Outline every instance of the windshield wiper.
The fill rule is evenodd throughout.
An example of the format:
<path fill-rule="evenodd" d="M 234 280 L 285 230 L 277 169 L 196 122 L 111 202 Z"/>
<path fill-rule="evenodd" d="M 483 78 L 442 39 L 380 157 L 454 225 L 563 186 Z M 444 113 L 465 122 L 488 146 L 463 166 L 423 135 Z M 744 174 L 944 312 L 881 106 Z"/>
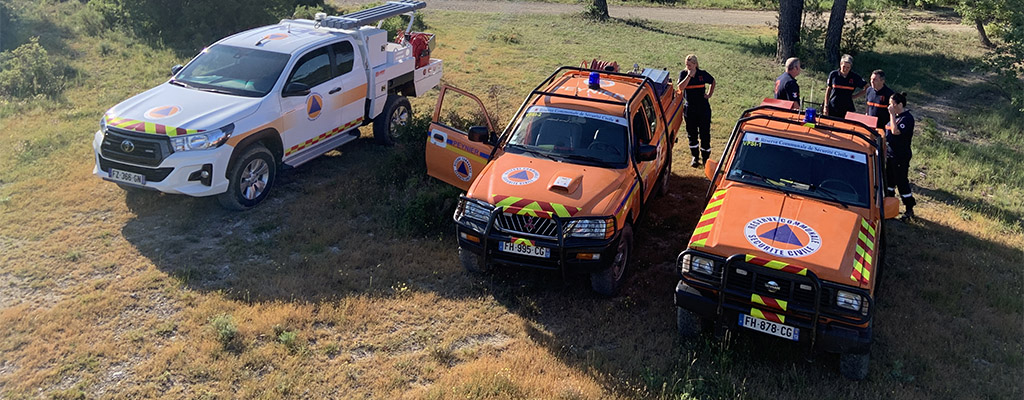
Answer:
<path fill-rule="evenodd" d="M 772 180 L 756 172 L 743 170 L 735 170 L 741 177 L 745 175 L 757 178 L 765 182 L 776 186 L 780 186 L 778 182 Z"/>
<path fill-rule="evenodd" d="M 610 162 L 599 157 L 575 154 L 562 154 L 558 156 L 568 159 L 580 161 L 587 161 L 594 162 L 605 165 L 610 164 Z"/>
<path fill-rule="evenodd" d="M 194 87 L 182 81 L 174 79 L 172 79 L 168 82 L 171 83 L 171 84 L 187 88 L 194 88 Z"/>
<path fill-rule="evenodd" d="M 510 148 L 520 150 L 524 152 L 540 156 L 549 159 L 553 161 L 559 161 L 550 154 L 531 149 L 527 147 L 520 145 L 511 144 L 506 147 Z"/>
<path fill-rule="evenodd" d="M 221 89 L 213 88 L 198 88 L 198 90 L 206 92 L 210 92 L 224 94 L 234 95 L 237 93 Z"/>

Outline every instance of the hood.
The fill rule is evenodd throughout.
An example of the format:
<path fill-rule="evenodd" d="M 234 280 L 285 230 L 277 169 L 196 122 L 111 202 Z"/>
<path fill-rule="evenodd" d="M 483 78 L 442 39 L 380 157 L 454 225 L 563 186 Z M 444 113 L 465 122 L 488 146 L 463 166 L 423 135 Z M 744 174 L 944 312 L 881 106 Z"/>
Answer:
<path fill-rule="evenodd" d="M 867 280 L 861 280 L 861 273 L 854 275 L 854 260 L 857 253 L 858 237 L 861 232 L 862 218 L 858 213 L 826 202 L 745 186 L 733 186 L 715 193 L 691 240 L 691 248 L 703 247 L 706 251 L 725 257 L 735 254 L 749 254 L 810 269 L 821 279 L 856 286 L 867 286 Z"/>
<path fill-rule="evenodd" d="M 246 97 L 196 90 L 165 83 L 124 101 L 107 111 L 105 115 L 109 125 L 138 132 L 171 136 L 221 128 L 255 112 L 263 98 Z"/>
<path fill-rule="evenodd" d="M 501 205 L 527 206 L 531 203 L 523 200 L 536 201 L 541 210 L 554 211 L 556 215 L 567 216 L 558 206 L 564 206 L 567 213 L 572 216 L 605 216 L 613 214 L 622 199 L 622 180 L 629 176 L 617 170 L 535 158 L 525 155 L 502 153 L 487 165 L 479 179 L 470 188 L 468 196 L 496 204 L 507 200 L 508 204 Z M 556 207 L 549 210 L 549 205 Z"/>

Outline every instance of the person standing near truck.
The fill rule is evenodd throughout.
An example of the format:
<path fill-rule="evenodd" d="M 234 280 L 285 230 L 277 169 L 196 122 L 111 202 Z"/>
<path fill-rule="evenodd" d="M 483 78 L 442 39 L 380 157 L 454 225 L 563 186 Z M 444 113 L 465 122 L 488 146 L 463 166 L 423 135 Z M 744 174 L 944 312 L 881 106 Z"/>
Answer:
<path fill-rule="evenodd" d="M 795 78 L 801 73 L 802 69 L 800 60 L 796 57 L 788 58 L 785 64 L 786 71 L 775 80 L 774 97 L 776 99 L 785 100 L 794 102 L 794 108 L 799 108 L 800 90 Z"/>
<path fill-rule="evenodd" d="M 841 59 L 839 69 L 832 71 L 828 76 L 826 88 L 826 101 L 824 107 L 824 111 L 826 115 L 839 118 L 845 118 L 846 112 L 855 112 L 855 108 L 853 99 L 864 95 L 867 84 L 858 74 L 852 71 L 853 57 L 845 53 Z"/>
<path fill-rule="evenodd" d="M 879 69 L 873 71 L 870 77 L 870 84 L 866 91 L 866 95 L 867 115 L 876 117 L 877 121 L 876 129 L 884 129 L 890 120 L 888 110 L 889 100 L 894 93 L 892 89 L 885 85 L 885 74 L 883 70 Z"/>
<path fill-rule="evenodd" d="M 900 219 L 907 220 L 915 217 L 913 209 L 916 204 L 909 183 L 909 163 L 912 157 L 911 143 L 914 131 L 914 118 L 906 108 L 906 93 L 897 93 L 892 95 L 888 108 L 888 112 L 891 123 L 886 132 L 887 150 L 886 170 L 887 180 L 887 196 L 894 196 L 897 188 L 905 208 L 904 216 Z"/>
<path fill-rule="evenodd" d="M 684 116 L 691 154 L 691 167 L 697 167 L 709 159 L 711 150 L 710 142 L 711 109 L 708 99 L 712 98 L 715 88 L 715 78 L 704 70 L 700 70 L 697 57 L 693 54 L 688 54 L 685 59 L 686 70 L 680 72 L 679 91 L 684 94 L 686 101 Z M 706 90 L 705 86 L 710 84 L 710 88 Z"/>

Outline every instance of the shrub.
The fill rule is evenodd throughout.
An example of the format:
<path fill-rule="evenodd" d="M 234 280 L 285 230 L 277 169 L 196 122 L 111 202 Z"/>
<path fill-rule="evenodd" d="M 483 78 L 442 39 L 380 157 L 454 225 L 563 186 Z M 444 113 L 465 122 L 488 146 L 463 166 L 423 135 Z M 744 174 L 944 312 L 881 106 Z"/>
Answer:
<path fill-rule="evenodd" d="M 236 338 L 238 333 L 237 328 L 231 316 L 227 314 L 222 314 L 211 319 L 211 324 L 215 331 L 219 342 L 226 347 L 230 346 Z"/>
<path fill-rule="evenodd" d="M 0 53 L 0 97 L 15 98 L 26 98 L 41 95 L 53 97 L 59 95 L 66 86 L 65 77 L 66 68 L 52 60 L 45 48 L 40 45 L 37 37 L 33 37 L 26 43 L 13 50 Z"/>

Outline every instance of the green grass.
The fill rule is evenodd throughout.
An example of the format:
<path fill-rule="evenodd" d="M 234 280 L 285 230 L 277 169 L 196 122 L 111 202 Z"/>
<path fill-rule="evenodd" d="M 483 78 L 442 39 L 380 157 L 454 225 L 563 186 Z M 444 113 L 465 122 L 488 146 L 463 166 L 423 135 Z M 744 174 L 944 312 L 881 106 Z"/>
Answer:
<path fill-rule="evenodd" d="M 105 109 L 164 80 L 169 66 L 184 61 L 168 50 L 150 48 L 111 31 L 92 37 L 68 32 L 51 51 L 82 73 L 60 99 L 4 103 L 0 112 L 0 249 L 4 302 L 0 314 L 0 396 L 14 398 L 168 397 L 457 398 L 1020 398 L 1024 363 L 1022 339 L 1024 241 L 1017 221 L 1024 210 L 1024 179 L 1020 175 L 1021 119 L 1003 108 L 1006 101 L 998 87 L 962 83 L 979 57 L 969 37 L 917 31 L 912 39 L 858 56 L 854 69 L 863 73 L 878 66 L 890 71 L 890 86 L 911 92 L 911 109 L 951 91 L 968 90 L 963 109 L 940 122 L 957 130 L 948 134 L 925 120 L 915 139 L 914 183 L 920 188 L 922 222 L 889 226 L 890 253 L 876 316 L 877 329 L 870 379 L 856 384 L 842 380 L 835 369 L 836 357 L 821 353 L 809 364 L 802 348 L 748 333 L 723 342 L 707 337 L 684 343 L 676 338 L 671 293 L 677 279 L 671 265 L 695 223 L 707 184 L 699 171 L 676 165 L 670 197 L 654 205 L 637 235 L 638 251 L 624 294 L 608 300 L 590 296 L 585 278 L 564 280 L 550 274 L 502 271 L 488 276 L 466 275 L 458 264 L 450 221 L 455 191 L 422 174 L 423 117 L 395 149 L 374 146 L 367 129 L 360 140 L 280 176 L 280 186 L 264 206 L 241 214 L 223 211 L 212 200 L 144 193 L 130 195 L 92 177 L 91 138 Z M 446 60 L 446 82 L 473 91 L 506 123 L 526 92 L 557 67 L 594 57 L 680 71 L 685 53 L 695 53 L 719 82 L 712 103 L 714 148 L 720 150 L 738 114 L 768 95 L 781 68 L 770 62 L 773 33 L 764 28 L 709 28 L 634 20 L 595 24 L 570 18 L 427 12 L 424 17 L 439 40 L 435 55 Z M 799 78 L 807 93 L 821 93 L 826 67 Z M 70 19 L 79 2 L 44 4 Z M 436 94 L 413 100 L 414 110 L 432 111 Z"/>

